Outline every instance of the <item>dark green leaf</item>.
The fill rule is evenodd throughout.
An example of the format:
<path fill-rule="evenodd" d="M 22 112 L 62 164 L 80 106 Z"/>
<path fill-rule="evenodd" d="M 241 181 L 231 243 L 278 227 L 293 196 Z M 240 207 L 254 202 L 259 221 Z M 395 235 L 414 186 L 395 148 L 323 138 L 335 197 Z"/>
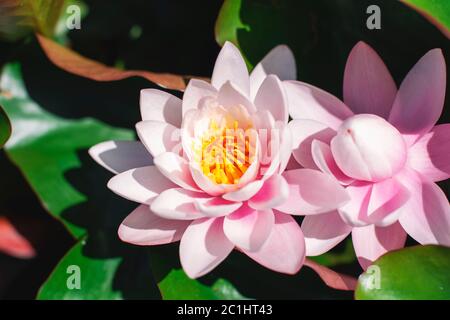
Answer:
<path fill-rule="evenodd" d="M 68 229 L 76 238 L 85 234 L 85 227 L 75 223 L 62 213 L 75 206 L 87 202 L 87 196 L 79 191 L 68 181 L 66 176 L 68 171 L 77 169 L 81 164 L 79 152 L 87 156 L 87 148 L 102 141 L 114 139 L 121 140 L 130 140 L 135 136 L 131 130 L 113 128 L 94 119 L 69 120 L 57 117 L 47 112 L 29 98 L 21 78 L 19 64 L 5 66 L 2 78 L 3 90 L 11 92 L 10 97 L 0 96 L 0 104 L 4 105 L 6 112 L 11 120 L 14 132 L 6 148 L 6 152 L 12 160 L 21 170 L 48 211 L 63 222 Z"/>
<path fill-rule="evenodd" d="M 415 246 L 388 253 L 379 258 L 367 271 L 360 276 L 357 288 L 355 292 L 355 297 L 362 300 L 381 299 L 450 299 L 450 248 L 439 246 L 430 245 L 426 246 Z"/>
<path fill-rule="evenodd" d="M 104 243 L 97 243 L 90 245 L 89 240 L 81 239 L 66 255 L 59 263 L 48 279 L 40 289 L 37 298 L 43 300 L 63 299 L 68 300 L 113 300 L 126 298 L 131 299 L 159 299 L 160 295 L 155 285 L 151 274 L 148 255 L 143 255 L 133 251 L 125 253 L 120 256 L 109 256 L 100 258 L 90 255 L 93 253 L 98 256 L 103 249 L 109 254 L 112 248 L 106 247 L 112 242 Z"/>

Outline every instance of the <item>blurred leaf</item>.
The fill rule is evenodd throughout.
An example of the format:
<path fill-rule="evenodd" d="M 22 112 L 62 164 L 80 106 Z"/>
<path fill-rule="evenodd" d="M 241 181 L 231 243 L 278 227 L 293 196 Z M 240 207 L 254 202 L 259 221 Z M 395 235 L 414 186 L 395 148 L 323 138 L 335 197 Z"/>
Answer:
<path fill-rule="evenodd" d="M 257 0 L 226 0 L 216 22 L 216 40 L 220 45 L 226 40 L 237 42 L 247 60 L 254 66 L 276 45 L 286 44 L 293 50 L 297 63 L 299 80 L 310 83 L 341 97 L 343 73 L 347 57 L 353 46 L 361 40 L 374 47 L 386 63 L 398 84 L 419 58 L 429 50 L 437 47 L 448 48 L 449 44 L 448 39 L 424 18 L 416 12 L 399 1 L 383 0 L 324 0 L 308 1 L 286 0 L 269 1 Z M 369 30 L 365 24 L 369 15 L 365 11 L 369 5 L 379 5 L 381 12 L 381 30 Z M 449 53 L 444 49 L 447 58 Z"/>
<path fill-rule="evenodd" d="M 11 134 L 11 125 L 9 120 L 5 112 L 1 106 L 0 107 L 0 147 L 2 147 L 6 142 L 9 138 Z"/>
<path fill-rule="evenodd" d="M 120 80 L 131 77 L 142 77 L 163 87 L 170 89 L 183 90 L 189 78 L 177 75 L 162 73 L 155 73 L 147 71 L 125 70 L 107 66 L 103 64 L 84 57 L 73 51 L 41 35 L 37 34 L 37 37 L 42 48 L 49 59 L 58 67 L 70 73 L 98 81 L 111 81 Z"/>
<path fill-rule="evenodd" d="M 10 221 L 4 217 L 0 216 L 0 251 L 15 257 L 24 259 L 31 258 L 35 256 L 35 251 L 31 244 L 29 243 L 27 239 L 22 236 L 16 228 L 12 225 Z"/>
<path fill-rule="evenodd" d="M 121 257 L 104 257 L 100 259 L 95 257 L 89 256 L 89 246 L 84 238 L 83 238 L 72 248 L 58 264 L 48 279 L 42 286 L 38 294 L 37 299 L 42 300 L 58 300 L 62 299 L 67 300 L 114 300 L 127 298 L 128 299 L 158 299 L 160 295 L 154 284 L 150 270 L 148 255 L 138 255 L 134 253 L 129 253 Z M 110 248 L 97 244 L 95 250 L 110 250 Z"/>
<path fill-rule="evenodd" d="M 131 130 L 117 129 L 90 118 L 79 120 L 69 120 L 57 117 L 47 112 L 29 98 L 21 78 L 20 65 L 15 64 L 6 65 L 1 78 L 2 90 L 13 93 L 8 97 L 0 96 L 0 104 L 4 105 L 7 114 L 11 120 L 14 129 L 13 134 L 5 147 L 7 154 L 20 169 L 48 211 L 57 218 L 61 220 L 71 233 L 77 238 L 85 234 L 85 229 L 61 216 L 64 211 L 87 200 L 86 196 L 74 188 L 65 177 L 66 171 L 77 168 L 81 165 L 77 152 L 100 142 L 111 139 L 124 140 L 131 140 L 135 136 Z"/>
<path fill-rule="evenodd" d="M 405 299 L 409 300 L 424 299 L 450 299 L 450 248 L 446 247 L 431 245 L 410 247 L 388 253 L 379 258 L 367 271 L 360 276 L 355 294 L 356 298 L 362 300 L 383 299 Z M 379 283 L 377 283 L 377 275 L 379 275 Z"/>
<path fill-rule="evenodd" d="M 0 37 L 9 40 L 16 40 L 24 36 L 33 31 L 41 33 L 47 36 L 51 37 L 53 34 L 64 4 L 65 0 L 4 0 L 0 2 Z"/>
<path fill-rule="evenodd" d="M 449 39 L 450 37 L 450 2 L 447 0 L 400 0 L 419 12 L 432 23 L 436 25 Z"/>

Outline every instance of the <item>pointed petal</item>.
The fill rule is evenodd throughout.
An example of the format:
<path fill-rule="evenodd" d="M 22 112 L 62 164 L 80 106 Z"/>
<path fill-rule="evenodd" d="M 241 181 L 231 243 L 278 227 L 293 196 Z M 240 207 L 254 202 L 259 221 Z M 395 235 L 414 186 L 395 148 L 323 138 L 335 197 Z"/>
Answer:
<path fill-rule="evenodd" d="M 257 180 L 247 184 L 247 185 L 235 191 L 232 191 L 224 194 L 222 197 L 227 200 L 232 201 L 245 201 L 249 199 L 255 195 L 262 187 L 264 183 L 265 182 L 261 180 Z"/>
<path fill-rule="evenodd" d="M 137 123 L 136 126 L 137 133 L 141 141 L 145 146 L 152 156 L 155 157 L 162 153 L 167 152 L 175 152 L 180 143 L 180 130 L 172 125 L 166 123 L 149 120 L 147 121 L 142 121 Z"/>
<path fill-rule="evenodd" d="M 373 225 L 369 225 L 364 227 L 358 227 L 353 229 L 352 234 L 353 245 L 359 262 L 363 269 L 367 269 L 368 266 L 386 252 L 398 249 L 403 248 L 406 240 L 406 233 L 398 222 L 387 227 L 377 227 Z"/>
<path fill-rule="evenodd" d="M 305 215 L 325 213 L 334 210 L 349 201 L 349 197 L 345 189 L 340 185 L 336 179 L 329 175 L 316 170 L 308 169 L 296 169 L 298 170 L 284 171 L 283 176 L 289 185 L 289 198 L 281 205 L 276 207 L 277 210 L 290 214 L 301 215 Z"/>
<path fill-rule="evenodd" d="M 450 124 L 442 124 L 434 127 L 433 130 L 421 137 L 408 151 L 408 162 L 411 167 L 428 178 L 433 181 L 441 181 L 450 178 L 450 163 L 449 159 L 450 151 Z"/>
<path fill-rule="evenodd" d="M 445 194 L 436 184 L 430 181 L 425 176 L 414 175 L 410 173 L 408 176 L 403 177 L 402 183 L 409 188 L 411 194 L 411 198 L 403 208 L 399 221 L 408 234 L 417 241 L 422 244 L 436 244 L 450 246 L 450 206 Z"/>
<path fill-rule="evenodd" d="M 170 180 L 179 186 L 185 189 L 193 191 L 200 191 L 193 179 L 190 171 L 189 164 L 185 159 L 181 157 L 177 154 L 170 152 L 161 153 L 161 154 L 154 158 L 154 163 L 156 167 L 160 170 L 160 172 Z"/>
<path fill-rule="evenodd" d="M 370 183 L 360 182 L 349 185 L 346 189 L 351 198 L 350 202 L 338 209 L 343 219 L 349 224 L 356 227 L 363 226 L 369 224 L 374 224 L 378 226 L 386 226 L 392 224 L 397 221 L 403 210 L 403 207 L 407 202 L 410 196 L 409 191 L 399 182 L 394 177 L 377 183 Z"/>
<path fill-rule="evenodd" d="M 269 269 L 279 272 L 289 274 L 294 274 L 298 272 L 302 266 L 305 258 L 305 246 L 302 232 L 296 221 L 290 216 L 274 211 L 275 222 L 271 233 L 269 237 L 258 251 L 254 252 L 243 250 L 244 253 L 257 262 Z"/>
<path fill-rule="evenodd" d="M 247 96 L 249 96 L 250 89 L 249 80 L 249 76 L 246 64 L 238 48 L 230 42 L 226 42 L 220 52 L 215 64 L 212 76 L 211 83 L 216 89 L 220 89 L 227 81 L 230 81 L 238 87 Z"/>
<path fill-rule="evenodd" d="M 210 84 L 203 80 L 193 79 L 189 81 L 183 96 L 182 107 L 182 114 L 185 115 L 188 111 L 193 109 L 197 109 L 203 100 L 209 97 L 216 97 L 218 92 L 219 91 Z"/>
<path fill-rule="evenodd" d="M 332 211 L 334 212 L 315 215 L 305 216 L 301 226 L 304 234 L 306 247 L 306 256 L 315 256 L 320 255 L 330 250 L 343 240 L 350 234 L 352 227 L 344 222 L 337 211 Z"/>
<path fill-rule="evenodd" d="M 327 125 L 329 127 L 336 130 L 343 120 L 353 115 L 352 111 L 341 101 L 334 96 L 318 88 L 302 82 L 296 81 L 286 81 L 283 82 L 288 98 L 289 112 L 293 119 L 307 119 L 314 120 Z"/>
<path fill-rule="evenodd" d="M 250 82 L 251 98 L 254 99 L 259 88 L 266 77 L 271 74 L 276 75 L 281 80 L 296 80 L 297 76 L 295 57 L 287 45 L 279 45 L 271 50 L 254 68 L 250 76 Z"/>
<path fill-rule="evenodd" d="M 140 95 L 140 108 L 142 120 L 152 120 L 160 122 L 168 123 L 180 129 L 182 118 L 182 101 L 178 98 L 166 92 L 155 89 L 142 89 Z"/>
<path fill-rule="evenodd" d="M 144 204 L 150 204 L 156 196 L 165 190 L 175 187 L 177 186 L 169 180 L 163 175 L 160 172 L 156 167 L 152 166 L 138 168 L 132 169 L 119 174 L 110 179 L 108 183 L 108 188 L 117 194 L 129 200 Z"/>
<path fill-rule="evenodd" d="M 220 89 L 218 95 L 217 100 L 219 104 L 225 108 L 229 108 L 234 107 L 240 105 L 244 107 L 250 114 L 256 112 L 256 109 L 254 105 L 247 97 L 244 92 L 243 92 L 233 83 L 227 80 Z"/>
<path fill-rule="evenodd" d="M 116 174 L 138 167 L 148 166 L 152 164 L 152 157 L 141 142 L 137 141 L 105 141 L 94 146 L 89 149 L 90 156 L 99 164 L 108 170 Z"/>
<path fill-rule="evenodd" d="M 360 41 L 352 50 L 349 55 L 346 65 L 344 75 L 344 103 L 356 114 L 364 113 L 375 114 L 386 119 L 388 118 L 397 92 L 396 85 L 387 67 L 379 56 L 370 46 L 365 43 Z"/>
<path fill-rule="evenodd" d="M 441 49 L 433 49 L 423 56 L 409 72 L 403 81 L 400 87 L 393 105 L 389 120 L 400 132 L 406 136 L 410 144 L 422 135 L 428 132 L 435 124 L 441 115 L 444 103 L 446 86 L 446 67 L 443 55 Z"/>
<path fill-rule="evenodd" d="M 204 215 L 210 217 L 214 217 L 225 216 L 231 214 L 237 210 L 242 206 L 243 202 L 231 202 L 223 199 L 219 197 L 215 197 L 205 201 L 196 199 L 194 203 L 197 209 Z"/>
<path fill-rule="evenodd" d="M 262 83 L 256 95 L 254 102 L 255 105 L 258 110 L 268 110 L 273 116 L 276 121 L 282 121 L 283 123 L 287 123 L 289 115 L 287 100 L 282 84 L 278 77 L 274 75 L 268 75 Z"/>
<path fill-rule="evenodd" d="M 190 221 L 175 220 L 164 219 L 154 214 L 150 209 L 148 205 L 141 205 L 129 214 L 121 224 L 118 231 L 119 238 L 123 241 L 137 245 L 159 245 L 179 241 L 185 230 L 190 223 Z"/>
<path fill-rule="evenodd" d="M 199 219 L 192 222 L 185 232 L 180 243 L 180 259 L 183 269 L 190 278 L 197 278 L 211 271 L 225 259 L 233 249 L 233 245 L 228 239 L 223 232 L 223 218 L 207 218 L 205 219 Z"/>
<path fill-rule="evenodd" d="M 318 140 L 313 140 L 311 147 L 312 156 L 314 161 L 317 166 L 322 172 L 330 174 L 336 178 L 342 185 L 347 185 L 353 182 L 354 180 L 343 173 L 341 169 L 337 165 L 334 159 L 329 145 Z"/>
<path fill-rule="evenodd" d="M 318 140 L 323 142 L 329 144 L 332 138 L 336 135 L 336 131 L 324 124 L 313 120 L 294 120 L 290 121 L 288 125 L 292 133 L 293 155 L 300 165 L 306 168 L 317 169 L 317 167 L 312 157 L 311 146 L 313 140 Z"/>
<path fill-rule="evenodd" d="M 272 210 L 257 211 L 245 205 L 230 215 L 224 218 L 224 232 L 228 239 L 241 249 L 249 251 L 258 251 L 268 238 L 272 230 L 274 223 L 274 215 Z"/>
<path fill-rule="evenodd" d="M 211 197 L 203 193 L 190 191 L 180 188 L 172 188 L 162 192 L 152 201 L 150 208 L 155 214 L 165 219 L 184 220 L 191 220 L 204 217 L 205 215 L 200 213 L 195 204 L 196 201 L 207 201 L 211 199 Z"/>
<path fill-rule="evenodd" d="M 257 194 L 250 199 L 248 203 L 253 208 L 258 210 L 262 210 L 272 208 L 282 204 L 288 197 L 289 193 L 289 187 L 285 179 L 280 175 L 274 175 L 265 181 L 264 184 Z"/>

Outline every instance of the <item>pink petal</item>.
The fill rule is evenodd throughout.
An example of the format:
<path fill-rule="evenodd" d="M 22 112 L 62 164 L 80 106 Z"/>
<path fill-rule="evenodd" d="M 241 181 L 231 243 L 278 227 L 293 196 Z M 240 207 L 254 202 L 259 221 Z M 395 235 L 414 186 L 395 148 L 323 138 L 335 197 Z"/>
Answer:
<path fill-rule="evenodd" d="M 144 204 L 150 204 L 157 195 L 166 190 L 177 186 L 165 177 L 156 167 L 152 166 L 138 168 L 132 169 L 119 174 L 110 179 L 107 187 L 117 194 L 129 200 Z"/>
<path fill-rule="evenodd" d="M 151 120 L 168 123 L 180 129 L 182 118 L 182 103 L 180 99 L 166 92 L 155 89 L 142 89 L 140 95 L 140 108 L 142 120 Z"/>
<path fill-rule="evenodd" d="M 356 289 L 357 281 L 355 278 L 345 275 L 336 272 L 332 270 L 309 259 L 305 259 L 304 265 L 312 269 L 317 273 L 327 286 L 339 290 L 344 290 L 353 291 Z"/>
<path fill-rule="evenodd" d="M 188 84 L 184 93 L 183 98 L 182 105 L 183 115 L 185 115 L 188 111 L 193 109 L 197 109 L 201 102 L 203 100 L 209 97 L 216 97 L 218 92 L 216 88 L 215 88 L 210 84 L 203 80 L 195 79 L 191 79 Z"/>
<path fill-rule="evenodd" d="M 421 137 L 413 146 L 409 148 L 408 161 L 408 165 L 432 181 L 441 181 L 450 178 L 450 163 L 449 159 L 450 151 L 450 124 L 442 124 L 434 127 L 433 130 Z"/>
<path fill-rule="evenodd" d="M 406 161 L 406 146 L 401 134 L 390 124 L 382 118 L 374 115 L 364 114 L 360 114 L 352 117 L 346 120 L 339 129 L 337 134 L 332 140 L 330 144 L 334 159 L 341 170 L 348 176 L 356 179 L 368 181 L 379 181 L 393 176 L 403 168 Z"/>
<path fill-rule="evenodd" d="M 367 216 L 363 219 L 378 226 L 386 226 L 392 224 L 397 221 L 399 216 L 402 212 L 402 208 L 410 198 L 410 193 L 404 186 L 395 179 L 387 179 L 383 181 L 373 184 L 371 189 L 370 198 L 367 208 Z"/>
<path fill-rule="evenodd" d="M 180 243 L 180 259 L 183 269 L 190 278 L 197 278 L 211 271 L 225 259 L 233 249 L 233 245 L 228 239 L 223 232 L 223 218 L 208 218 L 206 219 L 199 219 L 192 222 L 185 232 Z"/>
<path fill-rule="evenodd" d="M 256 109 L 254 105 L 247 97 L 245 93 L 241 91 L 239 87 L 237 87 L 233 82 L 227 81 L 220 88 L 217 99 L 218 103 L 225 108 L 229 108 L 234 107 L 240 105 L 244 107 L 250 113 L 256 112 Z"/>
<path fill-rule="evenodd" d="M 141 141 L 145 146 L 152 156 L 155 157 L 162 153 L 167 152 L 175 152 L 180 143 L 180 130 L 172 125 L 166 123 L 149 120 L 147 121 L 141 121 L 136 124 L 137 133 Z"/>
<path fill-rule="evenodd" d="M 389 120 L 401 133 L 405 135 L 410 143 L 414 142 L 417 138 L 426 133 L 433 127 L 441 115 L 444 103 L 446 86 L 446 67 L 443 55 L 441 49 L 433 49 L 423 56 L 409 72 L 403 81 L 400 87 L 393 105 Z"/>
<path fill-rule="evenodd" d="M 337 211 L 333 211 L 333 212 L 316 215 L 305 216 L 301 226 L 304 234 L 306 249 L 306 256 L 315 256 L 320 255 L 330 250 L 343 240 L 344 240 L 353 228 L 344 222 Z"/>
<path fill-rule="evenodd" d="M 225 199 L 231 201 L 238 201 L 238 202 L 247 200 L 254 196 L 262 187 L 264 183 L 264 181 L 260 180 L 256 180 L 252 182 L 237 190 L 226 193 L 222 196 Z"/>
<path fill-rule="evenodd" d="M 313 140 L 318 140 L 328 144 L 336 134 L 336 131 L 321 123 L 313 120 L 294 120 L 290 121 L 288 125 L 292 133 L 293 155 L 299 164 L 306 168 L 316 169 L 317 167 L 312 157 L 311 146 Z"/>
<path fill-rule="evenodd" d="M 257 211 L 245 205 L 230 215 L 224 218 L 224 232 L 228 239 L 238 247 L 243 250 L 252 251 L 258 251 L 268 238 L 274 225 L 274 215 L 272 210 Z"/>
<path fill-rule="evenodd" d="M 344 102 L 356 114 L 366 113 L 370 114 L 374 114 L 387 119 L 391 110 L 397 91 L 396 85 L 387 67 L 379 56 L 370 46 L 360 40 L 350 53 L 346 65 L 344 75 Z"/>
<path fill-rule="evenodd" d="M 343 120 L 353 115 L 352 111 L 341 101 L 334 96 L 318 88 L 302 82 L 296 81 L 285 81 L 283 83 L 287 94 L 289 106 L 289 112 L 293 119 L 308 119 L 317 121 L 327 125 L 329 127 L 336 130 Z"/>
<path fill-rule="evenodd" d="M 287 123 L 289 115 L 287 100 L 282 84 L 278 77 L 274 75 L 268 75 L 265 79 L 260 86 L 255 98 L 254 103 L 258 110 L 268 110 L 273 116 L 276 121 L 282 121 L 283 123 Z"/>
<path fill-rule="evenodd" d="M 425 177 L 409 173 L 409 175 L 403 177 L 402 183 L 409 188 L 411 194 L 411 198 L 403 208 L 399 221 L 408 234 L 417 241 L 422 244 L 436 244 L 450 246 L 450 206 L 445 194 L 436 184 L 430 181 Z"/>
<path fill-rule="evenodd" d="M 327 144 L 318 140 L 313 140 L 311 147 L 312 156 L 316 165 L 322 172 L 327 173 L 333 175 L 342 185 L 347 185 L 353 182 L 354 180 L 343 173 L 341 169 L 337 165 L 333 157 L 330 146 Z"/>
<path fill-rule="evenodd" d="M 350 197 L 351 200 L 344 205 L 337 209 L 338 210 L 343 220 L 348 224 L 355 227 L 365 226 L 369 223 L 363 219 L 367 216 L 367 210 L 370 199 L 370 195 L 372 188 L 372 183 L 362 182 L 356 182 L 346 188 L 347 193 Z"/>
<path fill-rule="evenodd" d="M 108 170 L 116 174 L 134 168 L 152 165 L 152 157 L 141 142 L 137 141 L 105 141 L 94 146 L 89 149 L 90 156 L 99 164 Z"/>
<path fill-rule="evenodd" d="M 8 219 L 4 217 L 0 217 L 0 251 L 7 254 L 20 259 L 28 259 L 33 258 L 36 254 L 35 250 L 29 241 L 22 235 L 18 231 L 11 223 Z"/>
<path fill-rule="evenodd" d="M 205 201 L 197 199 L 194 200 L 194 204 L 199 211 L 206 216 L 211 217 L 216 217 L 229 215 L 237 210 L 242 206 L 243 202 L 231 202 L 223 199 L 219 197 L 215 197 Z"/>
<path fill-rule="evenodd" d="M 249 76 L 246 64 L 238 48 L 230 42 L 226 42 L 220 52 L 215 64 L 212 76 L 211 83 L 216 89 L 220 89 L 227 81 L 231 81 L 234 84 L 247 96 L 249 96 L 250 89 L 249 80 Z"/>
<path fill-rule="evenodd" d="M 160 172 L 170 180 L 179 186 L 185 189 L 193 191 L 200 191 L 193 179 L 190 170 L 189 163 L 185 159 L 174 153 L 170 152 L 166 152 L 161 154 L 154 158 L 154 163 L 156 167 L 160 170 Z"/>
<path fill-rule="evenodd" d="M 302 266 L 305 258 L 305 246 L 302 232 L 296 221 L 290 216 L 274 211 L 275 220 L 272 231 L 269 236 L 269 237 L 258 251 L 254 252 L 243 250 L 244 253 L 257 262 L 265 267 L 278 272 L 289 274 L 294 274 L 298 272 Z"/>
<path fill-rule="evenodd" d="M 296 169 L 298 170 L 284 171 L 283 176 L 289 185 L 289 198 L 281 205 L 276 207 L 277 210 L 290 214 L 301 215 L 305 215 L 325 213 L 333 210 L 345 204 L 349 199 L 346 190 L 340 185 L 336 179 L 329 175 L 316 170 L 308 169 Z"/>
<path fill-rule="evenodd" d="M 159 245 L 179 241 L 185 230 L 190 223 L 190 221 L 175 220 L 164 219 L 154 214 L 147 205 L 141 205 L 127 216 L 120 226 L 118 232 L 119 237 L 122 241 L 138 245 Z"/>
<path fill-rule="evenodd" d="M 352 234 L 353 245 L 359 262 L 363 269 L 367 269 L 368 266 L 386 252 L 403 248 L 406 240 L 406 233 L 398 222 L 387 227 L 377 227 L 373 225 L 369 225 L 364 227 L 358 227 L 353 229 Z"/>
<path fill-rule="evenodd" d="M 190 191 L 180 188 L 173 188 L 161 192 L 153 201 L 150 208 L 155 214 L 165 219 L 184 220 L 191 220 L 204 217 L 205 215 L 200 212 L 195 205 L 196 201 L 201 201 L 205 202 L 211 199 L 211 197 L 203 193 Z"/>
<path fill-rule="evenodd" d="M 297 76 L 295 57 L 287 45 L 279 45 L 271 50 L 254 68 L 250 75 L 250 84 L 251 98 L 254 99 L 259 88 L 266 77 L 271 74 L 276 75 L 281 80 L 295 80 Z"/>
<path fill-rule="evenodd" d="M 288 197 L 289 193 L 289 187 L 285 179 L 280 175 L 274 175 L 265 181 L 264 184 L 257 194 L 249 200 L 249 206 L 257 210 L 262 210 L 272 208 L 282 204 Z"/>
<path fill-rule="evenodd" d="M 280 152 L 279 150 L 280 165 L 278 171 L 280 173 L 284 172 L 287 166 L 292 153 L 293 146 L 292 135 L 291 131 L 287 125 L 279 121 L 276 124 L 276 129 L 277 129 L 281 132 L 280 139 Z"/>
<path fill-rule="evenodd" d="M 374 224 L 378 226 L 386 226 L 392 224 L 397 221 L 399 216 L 403 212 L 403 207 L 407 202 L 410 196 L 409 191 L 399 182 L 394 177 L 377 183 L 367 183 L 361 182 L 350 185 L 346 189 L 351 198 L 350 202 L 338 209 L 343 219 L 349 224 L 356 227 L 363 226 L 369 224 Z"/>

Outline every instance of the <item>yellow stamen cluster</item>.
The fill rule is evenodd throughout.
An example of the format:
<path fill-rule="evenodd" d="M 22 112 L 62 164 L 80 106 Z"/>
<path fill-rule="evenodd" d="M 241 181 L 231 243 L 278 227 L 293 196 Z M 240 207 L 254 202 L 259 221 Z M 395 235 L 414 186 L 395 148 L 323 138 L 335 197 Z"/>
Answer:
<path fill-rule="evenodd" d="M 208 129 L 202 136 L 201 143 L 196 149 L 196 154 L 199 161 L 200 167 L 204 174 L 211 180 L 217 184 L 236 184 L 249 167 L 253 160 L 254 149 L 250 142 L 250 138 L 243 129 L 239 127 L 238 121 L 234 121 L 231 128 L 225 124 L 219 125 L 215 120 L 211 120 Z"/>

